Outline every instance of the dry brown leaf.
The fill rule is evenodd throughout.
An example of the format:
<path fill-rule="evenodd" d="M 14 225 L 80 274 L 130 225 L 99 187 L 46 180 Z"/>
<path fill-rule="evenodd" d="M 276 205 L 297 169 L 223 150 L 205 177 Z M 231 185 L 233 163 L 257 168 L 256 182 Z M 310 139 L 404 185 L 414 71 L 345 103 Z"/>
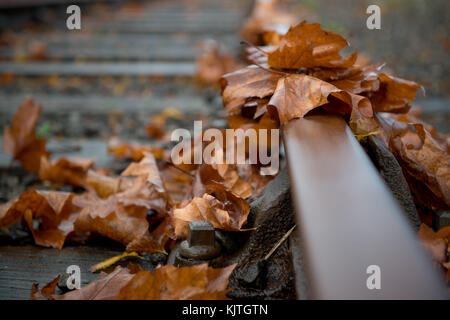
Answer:
<path fill-rule="evenodd" d="M 351 114 L 354 108 L 365 117 L 370 118 L 373 114 L 370 102 L 367 98 L 349 93 L 340 89 L 329 83 L 307 75 L 299 74 L 292 74 L 279 79 L 276 89 L 267 106 L 276 108 L 277 114 L 281 124 L 282 124 L 294 118 L 302 117 L 315 108 L 330 103 L 327 107 L 327 110 L 344 114 Z M 340 104 L 333 104 L 331 97 L 336 98 Z"/>
<path fill-rule="evenodd" d="M 126 177 L 118 176 L 120 177 L 111 177 L 106 175 L 100 174 L 92 170 L 88 170 L 86 177 L 86 188 L 95 192 L 98 196 L 102 198 L 106 198 L 113 194 L 124 191 L 132 186 L 135 182 L 136 178 L 128 176 Z"/>
<path fill-rule="evenodd" d="M 123 300 L 221 300 L 226 299 L 226 293 L 231 289 L 227 289 L 228 279 L 236 265 L 216 269 L 209 267 L 207 263 L 203 264 L 181 268 L 177 268 L 172 265 L 161 266 L 155 269 L 154 273 L 143 271 L 138 272 L 121 290 L 118 299 Z"/>
<path fill-rule="evenodd" d="M 40 113 L 42 109 L 42 106 L 36 106 L 31 98 L 26 98 L 21 105 L 14 116 L 11 127 L 6 127 L 5 129 L 3 141 L 3 149 L 21 163 L 28 172 L 35 173 L 39 172 L 41 158 L 50 156 L 46 149 L 46 140 L 37 138 L 35 131 L 36 124 Z"/>
<path fill-rule="evenodd" d="M 94 164 L 95 159 L 87 159 L 75 158 L 69 159 L 62 157 L 57 160 L 53 161 L 49 161 L 47 157 L 42 157 L 41 160 L 39 172 L 39 176 L 42 181 L 48 181 L 75 186 L 84 187 L 87 172 Z"/>
<path fill-rule="evenodd" d="M 369 96 L 372 103 L 374 111 L 379 112 L 398 112 L 403 113 L 407 104 L 415 101 L 415 97 L 417 90 L 421 88 L 424 90 L 420 85 L 412 81 L 406 80 L 381 73 L 379 76 L 380 86 L 379 90 Z"/>
<path fill-rule="evenodd" d="M 277 85 L 278 80 L 282 75 L 272 72 L 270 72 L 256 65 L 250 65 L 250 66 L 225 75 L 221 78 L 223 103 L 225 107 L 228 111 L 232 111 L 233 109 L 241 107 L 245 103 L 247 98 L 263 98 L 273 94 Z"/>
<path fill-rule="evenodd" d="M 271 67 L 281 69 L 293 69 L 321 67 L 334 68 L 347 68 L 352 66 L 355 62 L 357 58 L 357 51 L 346 58 L 342 58 L 339 53 L 340 50 L 348 45 L 347 40 L 341 36 L 321 29 L 320 24 L 308 24 L 305 20 L 290 29 L 279 41 L 277 49 L 268 55 L 268 63 Z"/>
<path fill-rule="evenodd" d="M 122 288 L 124 288 L 134 276 L 128 268 L 124 268 L 117 266 L 114 271 L 108 274 L 102 272 L 99 277 L 79 289 L 71 291 L 61 295 L 54 295 L 55 288 L 52 284 L 51 289 L 48 284 L 40 293 L 37 284 L 33 284 L 30 300 L 37 300 L 49 299 L 54 300 L 113 300 L 117 298 Z M 55 280 L 50 283 L 55 283 Z M 43 291 L 47 288 L 47 291 Z"/>
<path fill-rule="evenodd" d="M 221 185 L 215 184 L 209 192 L 215 195 L 205 194 L 201 197 L 195 197 L 190 201 L 176 206 L 173 210 L 173 223 L 177 239 L 182 238 L 186 238 L 188 226 L 189 222 L 203 220 L 209 221 L 215 228 L 224 230 L 237 231 L 244 231 L 240 230 L 247 220 L 248 215 L 250 211 L 250 206 L 245 200 L 236 196 L 230 192 L 225 190 Z"/>
<path fill-rule="evenodd" d="M 381 125 L 382 131 L 381 137 L 389 147 L 402 167 L 405 176 L 416 201 L 429 208 L 447 210 L 450 205 L 450 156 L 447 151 L 448 147 L 447 142 L 443 143 L 437 140 L 420 124 L 416 124 L 412 125 L 385 118 L 379 115 L 378 119 Z"/>
<path fill-rule="evenodd" d="M 65 192 L 28 190 L 15 199 L 1 206 L 0 207 L 0 227 L 6 227 L 23 217 L 27 223 L 32 233 L 36 244 L 49 247 L 62 248 L 66 238 L 73 230 L 73 222 L 76 216 L 74 213 L 76 210 L 72 203 L 73 194 Z"/>
<path fill-rule="evenodd" d="M 105 199 L 98 198 L 96 195 L 90 194 L 79 195 L 74 198 L 74 204 L 83 209 L 79 214 L 75 222 L 75 230 L 81 232 L 95 232 L 133 248 L 140 247 L 134 251 L 127 246 L 127 251 L 152 252 L 165 252 L 164 247 L 167 240 L 167 235 L 149 233 L 149 228 L 154 228 L 167 218 L 168 204 L 168 198 L 156 164 L 155 159 L 151 153 L 147 153 L 139 163 L 133 163 L 121 173 L 123 177 L 134 177 L 133 181 L 122 191 L 114 193 Z M 154 212 L 151 218 L 147 217 L 150 211 Z"/>

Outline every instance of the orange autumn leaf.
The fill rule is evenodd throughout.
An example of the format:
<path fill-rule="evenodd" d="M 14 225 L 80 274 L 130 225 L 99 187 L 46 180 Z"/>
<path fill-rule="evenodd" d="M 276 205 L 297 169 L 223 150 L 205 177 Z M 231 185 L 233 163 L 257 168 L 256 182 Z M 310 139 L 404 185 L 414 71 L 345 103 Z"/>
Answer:
<path fill-rule="evenodd" d="M 150 252 L 165 252 L 164 247 L 165 243 L 168 239 L 167 235 L 149 233 L 149 227 L 156 227 L 151 224 L 159 223 L 167 217 L 168 198 L 153 155 L 149 153 L 138 163 L 132 163 L 122 174 L 123 178 L 134 177 L 124 189 L 111 195 L 104 200 L 92 194 L 85 194 L 74 197 L 74 203 L 82 209 L 75 222 L 75 230 L 82 232 L 95 232 L 128 246 L 140 247 L 131 251 Z M 147 219 L 149 210 L 153 210 L 156 214 L 151 221 Z"/>
<path fill-rule="evenodd" d="M 156 268 L 154 272 L 144 271 L 140 271 L 122 288 L 118 297 L 119 300 L 221 300 L 226 299 L 226 293 L 231 289 L 227 289 L 229 277 L 236 265 L 235 264 L 224 268 L 212 268 L 207 266 L 209 265 L 205 263 L 188 267 L 178 268 L 170 264 Z"/>
<path fill-rule="evenodd" d="M 8 153 L 12 155 L 14 159 L 18 160 L 28 172 L 35 173 L 39 172 L 41 158 L 50 156 L 46 149 L 46 140 L 37 138 L 35 130 L 37 121 L 43 106 L 36 106 L 31 98 L 26 98 L 21 105 L 14 116 L 11 127 L 5 127 L 3 142 L 3 149 Z"/>
<path fill-rule="evenodd" d="M 76 214 L 73 214 L 76 208 L 72 204 L 73 193 L 64 192 L 28 190 L 15 199 L 8 202 L 0 207 L 0 227 L 6 227 L 22 217 L 24 218 L 28 226 L 31 231 L 36 244 L 49 247 L 62 248 L 68 234 L 73 231 L 73 224 Z M 36 229 L 34 221 L 33 220 L 40 221 Z"/>
<path fill-rule="evenodd" d="M 68 159 L 63 157 L 58 159 L 54 161 L 50 161 L 46 158 L 42 156 L 39 172 L 39 176 L 41 180 L 70 185 L 84 187 L 87 171 L 93 166 L 95 159 L 84 159 L 78 158 Z"/>
<path fill-rule="evenodd" d="M 225 163 L 223 164 L 214 164 L 202 164 L 196 172 L 196 179 L 194 185 L 194 195 L 201 196 L 206 191 L 205 187 L 211 184 L 220 183 L 228 190 L 237 196 L 245 199 L 251 196 L 253 192 L 252 186 L 247 182 L 241 179 L 234 166 Z"/>
<path fill-rule="evenodd" d="M 381 73 L 379 76 L 380 88 L 370 96 L 374 111 L 379 112 L 402 112 L 407 104 L 415 101 L 415 97 L 417 90 L 421 88 L 424 90 L 422 86 L 412 81 L 406 80 Z"/>
<path fill-rule="evenodd" d="M 224 75 L 221 80 L 223 103 L 226 109 L 230 111 L 241 106 L 245 103 L 247 98 L 263 98 L 273 94 L 277 85 L 278 79 L 282 76 L 277 73 L 270 72 L 256 65 L 251 65 L 237 71 Z"/>
<path fill-rule="evenodd" d="M 250 206 L 245 200 L 236 196 L 219 185 L 215 184 L 209 192 L 214 195 L 206 193 L 201 197 L 195 197 L 190 201 L 186 201 L 179 205 L 175 206 L 172 213 L 175 232 L 177 239 L 186 237 L 189 222 L 203 220 L 209 221 L 215 228 L 224 230 L 237 231 L 244 231 L 241 229 L 247 220 L 248 215 L 250 211 Z"/>
<path fill-rule="evenodd" d="M 446 141 L 440 141 L 436 139 L 420 124 L 407 124 L 386 118 L 381 115 L 377 117 L 381 125 L 383 139 L 396 157 L 402 167 L 405 177 L 416 200 L 420 203 L 428 207 L 445 210 L 449 208 L 450 204 L 450 156 L 448 152 L 448 145 Z"/>
<path fill-rule="evenodd" d="M 315 108 L 326 104 L 331 101 L 330 97 L 333 97 L 344 103 L 341 108 L 336 108 L 336 105 L 330 105 L 329 110 L 345 114 L 351 114 L 353 109 L 358 110 L 364 117 L 372 117 L 373 114 L 370 102 L 367 98 L 349 93 L 340 89 L 329 83 L 307 75 L 299 74 L 292 74 L 287 76 L 280 78 L 275 91 L 268 104 L 269 107 L 275 107 L 281 124 L 282 124 L 294 118 L 302 117 Z"/>
<path fill-rule="evenodd" d="M 108 274 L 102 272 L 99 277 L 79 289 L 74 290 L 61 295 L 55 295 L 55 285 L 51 285 L 56 282 L 57 278 L 43 288 L 41 292 L 39 292 L 38 284 L 33 284 L 30 297 L 31 300 L 44 300 L 48 299 L 53 300 L 113 300 L 117 298 L 122 288 L 124 288 L 134 276 L 128 268 L 124 268 L 117 266 L 114 271 Z"/>
<path fill-rule="evenodd" d="M 341 36 L 321 29 L 320 24 L 308 24 L 305 20 L 290 29 L 279 41 L 277 49 L 272 52 L 268 55 L 268 63 L 271 67 L 281 69 L 292 69 L 321 67 L 334 68 L 346 68 L 350 67 L 355 63 L 357 56 L 356 52 L 345 58 L 340 57 L 339 51 L 348 45 L 347 40 Z"/>

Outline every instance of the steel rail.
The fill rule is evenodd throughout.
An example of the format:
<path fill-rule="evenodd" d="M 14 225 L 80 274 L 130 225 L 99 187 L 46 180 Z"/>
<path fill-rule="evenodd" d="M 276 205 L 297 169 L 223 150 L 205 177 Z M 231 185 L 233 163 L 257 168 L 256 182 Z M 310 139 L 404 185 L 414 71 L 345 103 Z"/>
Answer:
<path fill-rule="evenodd" d="M 431 260 L 423 250 L 396 202 L 367 156 L 342 118 L 334 116 L 311 116 L 292 120 L 283 127 L 283 133 L 291 184 L 291 189 L 301 241 L 308 285 L 309 297 L 313 299 L 443 299 L 448 298 L 444 290 L 443 282 L 432 268 Z M 367 280 L 372 274 L 367 272 L 367 268 L 372 265 L 380 266 L 380 289 L 368 289 Z"/>

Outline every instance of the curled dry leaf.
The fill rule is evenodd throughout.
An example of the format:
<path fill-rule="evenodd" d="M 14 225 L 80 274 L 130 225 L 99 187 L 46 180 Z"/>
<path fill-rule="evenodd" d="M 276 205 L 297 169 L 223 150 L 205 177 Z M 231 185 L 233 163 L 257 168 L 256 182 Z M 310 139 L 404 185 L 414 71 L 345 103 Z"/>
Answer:
<path fill-rule="evenodd" d="M 274 92 L 278 81 L 281 76 L 280 74 L 268 71 L 256 65 L 251 65 L 237 71 L 224 75 L 221 79 L 223 103 L 225 107 L 228 111 L 241 107 L 246 101 L 247 98 L 263 98 L 272 95 Z"/>
<path fill-rule="evenodd" d="M 238 197 L 226 190 L 220 185 L 216 184 L 208 191 L 214 195 L 206 193 L 201 197 L 194 197 L 191 201 L 187 201 L 174 207 L 172 215 L 176 238 L 186 238 L 188 226 L 189 222 L 203 220 L 209 221 L 215 228 L 224 230 L 237 231 L 245 231 L 241 229 L 247 219 L 250 209 L 250 205 L 243 199 Z"/>
<path fill-rule="evenodd" d="M 213 300 L 226 299 L 228 279 L 236 264 L 223 268 L 210 268 L 206 263 L 189 267 L 177 268 L 172 265 L 159 266 L 153 273 L 132 266 L 128 268 L 117 266 L 114 271 L 108 274 L 102 272 L 99 277 L 81 288 L 61 295 L 54 295 L 59 276 L 39 291 L 38 284 L 33 284 L 30 297 L 31 300 L 145 300 Z"/>
<path fill-rule="evenodd" d="M 46 149 L 46 140 L 37 138 L 35 131 L 36 124 L 40 113 L 42 109 L 42 106 L 36 106 L 31 98 L 26 98 L 21 105 L 14 116 L 11 126 L 5 128 L 3 143 L 3 149 L 21 163 L 27 172 L 36 173 L 39 171 L 41 158 L 50 156 Z"/>
<path fill-rule="evenodd" d="M 98 196 L 102 198 L 106 198 L 113 194 L 124 191 L 132 186 L 135 182 L 136 178 L 129 176 L 124 177 L 122 176 L 116 177 L 112 177 L 98 173 L 92 170 L 88 170 L 86 177 L 86 188 L 95 192 Z"/>
<path fill-rule="evenodd" d="M 0 207 L 0 228 L 8 226 L 23 217 L 31 231 L 36 244 L 46 246 L 57 248 L 62 248 L 66 237 L 74 230 L 74 220 L 76 216 L 75 212 L 77 208 L 73 206 L 72 202 L 73 194 L 66 192 L 46 191 L 28 190 L 15 199 L 8 202 Z"/>
<path fill-rule="evenodd" d="M 101 199 L 92 194 L 83 194 L 74 198 L 74 204 L 83 209 L 79 214 L 75 222 L 75 231 L 90 232 L 95 232 L 126 245 L 132 245 L 134 249 L 139 242 L 140 252 L 165 252 L 164 247 L 165 243 L 168 239 L 167 235 L 154 237 L 149 232 L 149 228 L 155 228 L 154 224 L 158 224 L 167 217 L 167 211 L 168 199 L 153 155 L 149 153 L 138 163 L 133 163 L 122 173 L 123 177 L 131 176 L 135 177 L 132 183 L 124 190 L 111 195 L 105 199 Z M 156 213 L 149 223 L 148 216 L 149 209 Z M 128 248 L 129 251 L 134 251 Z"/>
<path fill-rule="evenodd" d="M 405 110 L 405 106 L 410 103 L 415 101 L 415 96 L 418 89 L 423 88 L 415 82 L 388 75 L 381 73 L 378 78 L 380 82 L 380 88 L 370 96 L 374 111 L 379 112 L 398 112 L 403 113 Z"/>
<path fill-rule="evenodd" d="M 346 58 L 342 58 L 339 53 L 340 50 L 348 45 L 347 40 L 341 36 L 321 29 L 320 24 L 308 24 L 305 20 L 290 29 L 279 41 L 277 49 L 268 55 L 268 63 L 271 67 L 281 69 L 293 69 L 321 67 L 334 68 L 347 68 L 352 66 L 355 62 L 357 58 L 357 51 Z"/>
<path fill-rule="evenodd" d="M 238 197 L 245 199 L 251 196 L 253 192 L 252 186 L 241 178 L 233 165 L 224 163 L 220 164 L 212 163 L 214 164 L 202 164 L 196 172 L 196 179 L 193 186 L 195 196 L 202 196 L 208 187 L 217 183 L 221 184 L 228 190 Z"/>
<path fill-rule="evenodd" d="M 344 103 L 336 104 L 331 103 L 327 106 L 327 110 L 350 115 L 355 108 L 363 116 L 369 118 L 373 116 L 372 108 L 370 102 L 367 98 L 349 93 L 340 89 L 329 83 L 307 75 L 299 74 L 297 75 L 294 74 L 280 78 L 278 82 L 276 89 L 268 104 L 269 107 L 275 107 L 281 124 L 282 124 L 294 118 L 302 117 L 315 108 L 326 104 L 332 101 L 331 96 Z"/>
<path fill-rule="evenodd" d="M 70 185 L 84 187 L 87 172 L 94 164 L 95 159 L 79 159 L 77 158 L 69 159 L 62 157 L 57 160 L 53 161 L 49 161 L 47 157 L 42 157 L 41 160 L 39 172 L 39 176 L 41 180 Z"/>
<path fill-rule="evenodd" d="M 114 271 L 108 274 L 102 272 L 99 277 L 79 289 L 71 291 L 61 295 L 55 295 L 54 291 L 57 283 L 57 278 L 43 288 L 41 292 L 39 292 L 38 284 L 33 284 L 30 299 L 33 300 L 44 300 L 48 299 L 53 300 L 113 300 L 117 298 L 122 288 L 124 288 L 134 276 L 128 268 L 124 268 L 117 266 Z"/>
<path fill-rule="evenodd" d="M 223 268 L 212 268 L 207 263 L 203 264 L 181 268 L 177 268 L 172 265 L 161 266 L 155 269 L 154 273 L 147 271 L 139 271 L 121 290 L 118 299 L 123 300 L 221 300 L 226 299 L 226 293 L 231 289 L 227 289 L 228 283 L 228 279 L 236 264 Z"/>
<path fill-rule="evenodd" d="M 381 136 L 395 156 L 401 165 L 406 178 L 416 201 L 428 208 L 447 210 L 450 205 L 450 156 L 448 152 L 448 145 L 446 141 L 438 141 L 420 124 L 409 124 L 403 123 L 378 115 L 378 119 L 381 125 L 382 131 Z"/>

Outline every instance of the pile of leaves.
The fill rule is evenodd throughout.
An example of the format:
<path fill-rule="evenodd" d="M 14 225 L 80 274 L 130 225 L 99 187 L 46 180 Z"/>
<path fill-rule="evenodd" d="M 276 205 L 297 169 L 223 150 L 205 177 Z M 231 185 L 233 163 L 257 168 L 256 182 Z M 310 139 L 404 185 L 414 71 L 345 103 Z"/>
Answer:
<path fill-rule="evenodd" d="M 133 160 L 118 176 L 102 168 L 94 169 L 94 159 L 50 159 L 45 140 L 37 137 L 35 129 L 41 108 L 29 98 L 20 106 L 4 136 L 3 147 L 31 173 L 37 173 L 41 180 L 81 188 L 82 192 L 29 190 L 0 206 L 0 228 L 6 228 L 21 220 L 28 226 L 36 244 L 61 249 L 67 240 L 86 241 L 94 235 L 106 237 L 122 244 L 127 252 L 148 253 L 167 253 L 178 240 L 187 237 L 187 227 L 190 221 L 207 220 L 218 230 L 244 231 L 252 200 L 258 197 L 263 188 L 273 177 L 259 175 L 260 164 L 193 164 L 173 165 L 168 151 L 161 147 L 124 144 L 113 140 L 108 149 L 114 156 Z M 418 119 L 417 114 L 410 106 L 421 86 L 414 82 L 396 77 L 383 71 L 383 65 L 371 65 L 360 62 L 356 51 L 344 57 L 338 52 L 349 44 L 342 36 L 321 29 L 320 24 L 310 24 L 304 21 L 289 28 L 270 28 L 270 36 L 261 37 L 267 29 L 262 21 L 268 10 L 259 8 L 249 20 L 242 33 L 260 35 L 250 40 L 246 58 L 250 65 L 222 76 L 221 82 L 223 102 L 230 128 L 280 129 L 289 120 L 316 113 L 337 114 L 345 118 L 358 138 L 376 134 L 386 143 L 401 165 L 418 207 L 436 210 L 448 210 L 450 205 L 450 174 L 449 139 Z M 109 275 L 104 274 L 87 286 L 61 296 L 54 295 L 57 278 L 39 291 L 35 285 L 30 296 L 34 299 L 108 299 L 225 298 L 228 277 L 234 266 L 216 270 L 201 265 L 182 269 L 164 265 L 152 273 L 134 268 L 117 268 Z M 203 79 L 216 82 L 219 74 L 237 66 L 228 56 L 221 61 L 221 53 L 214 49 L 204 58 Z M 441 250 L 448 251 L 448 231 L 440 231 L 435 235 L 426 230 L 424 238 L 440 265 L 448 269 L 448 260 Z M 166 118 L 180 116 L 172 110 L 162 114 L 147 126 L 148 133 L 155 138 L 163 138 Z M 274 15 L 270 22 L 289 21 L 287 17 Z M 218 60 L 221 64 L 210 73 L 206 72 Z"/>

